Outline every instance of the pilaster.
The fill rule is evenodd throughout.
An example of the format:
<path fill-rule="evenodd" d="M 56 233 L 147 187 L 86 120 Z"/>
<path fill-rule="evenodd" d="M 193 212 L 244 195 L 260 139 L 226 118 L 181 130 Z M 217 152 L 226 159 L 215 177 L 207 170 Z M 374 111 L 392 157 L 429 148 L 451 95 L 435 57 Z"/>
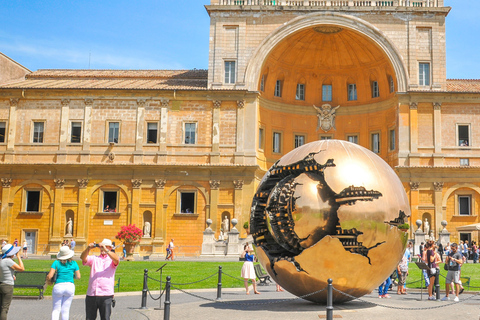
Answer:
<path fill-rule="evenodd" d="M 145 129 L 145 113 L 146 99 L 137 99 L 136 130 L 135 148 L 134 157 L 134 163 L 143 163 L 143 151 L 142 153 L 143 148 Z"/>
<path fill-rule="evenodd" d="M 213 221 L 212 225 L 213 225 L 212 229 L 216 232 L 216 228 L 217 223 L 221 217 L 218 217 L 218 213 L 219 193 L 219 189 L 220 181 L 216 180 L 211 180 L 209 181 L 210 185 L 210 214 L 209 218 Z"/>
<path fill-rule="evenodd" d="M 409 183 L 410 189 L 410 204 L 411 208 L 410 225 L 413 225 L 416 220 L 422 218 L 420 217 L 419 216 L 418 210 L 419 200 L 419 190 L 418 190 L 420 183 L 418 182 L 411 182 Z"/>
<path fill-rule="evenodd" d="M 77 227 L 76 228 L 76 243 L 87 243 L 88 227 L 88 216 L 89 212 L 88 212 L 86 204 L 87 198 L 87 187 L 89 180 L 87 179 L 78 179 L 78 207 L 76 223 Z"/>
<path fill-rule="evenodd" d="M 167 148 L 167 144 L 168 124 L 168 110 L 169 100 L 167 99 L 162 99 L 161 102 L 161 108 L 160 113 L 161 111 L 160 132 L 160 137 L 159 144 L 160 152 L 166 152 Z"/>
<path fill-rule="evenodd" d="M 1 208 L 0 223 L 0 239 L 10 239 L 10 209 L 9 211 L 10 194 L 12 179 L 10 178 L 1 178 L 2 190 Z"/>
<path fill-rule="evenodd" d="M 245 141 L 244 139 L 245 121 L 244 117 L 245 107 L 245 100 L 238 100 L 237 103 L 237 111 L 236 118 L 237 116 L 236 127 L 236 147 L 235 164 L 244 164 L 244 145 Z"/>
<path fill-rule="evenodd" d="M 442 200 L 443 196 L 442 194 L 444 183 L 442 182 L 435 182 L 433 183 L 434 189 L 434 194 L 435 216 L 435 220 L 433 224 L 434 225 L 435 225 L 434 233 L 437 238 L 439 230 L 443 229 L 441 223 L 442 220 L 446 220 L 446 215 L 444 218 L 442 207 Z"/>
<path fill-rule="evenodd" d="M 166 237 L 166 215 L 163 210 L 164 204 L 164 191 L 166 180 L 164 179 L 157 179 L 154 181 L 155 191 L 155 217 L 154 224 L 153 228 L 154 232 L 153 244 L 161 245 L 164 244 L 164 240 Z"/>
<path fill-rule="evenodd" d="M 241 215 L 242 211 L 243 195 L 243 189 L 244 181 L 242 180 L 235 180 L 233 181 L 234 187 L 234 214 L 232 218 L 236 218 L 240 222 L 242 222 Z"/>
<path fill-rule="evenodd" d="M 9 163 L 13 162 L 14 158 L 13 154 L 15 146 L 16 133 L 17 113 L 16 111 L 19 100 L 19 99 L 15 98 L 11 98 L 10 101 L 9 120 L 7 143 L 7 152 L 5 155 L 5 162 Z"/>
<path fill-rule="evenodd" d="M 62 205 L 64 193 L 64 189 L 65 179 L 54 179 L 55 186 L 55 190 L 54 195 L 55 195 L 53 207 L 52 220 L 52 235 L 50 241 L 53 242 L 60 242 L 64 235 L 62 231 Z"/>
<path fill-rule="evenodd" d="M 89 154 L 90 152 L 91 137 L 92 123 L 92 108 L 94 103 L 94 99 L 84 99 L 85 106 L 84 113 L 84 120 L 83 141 L 82 146 L 83 150 L 81 154 L 81 162 L 85 163 L 89 162 L 90 158 Z"/>
<path fill-rule="evenodd" d="M 220 130 L 219 126 L 220 118 L 220 109 L 222 102 L 223 101 L 215 100 L 217 101 L 213 101 L 212 118 L 213 123 L 212 124 L 212 148 L 211 152 L 210 161 L 212 163 L 218 163 L 220 160 L 219 148 L 220 138 Z"/>
<path fill-rule="evenodd" d="M 414 166 L 419 164 L 419 160 L 418 155 L 414 155 L 418 153 L 418 112 L 417 107 L 418 109 L 418 105 L 416 102 L 412 102 L 411 104 L 410 102 L 410 150 L 411 156 L 410 154 L 409 164 L 410 166 Z"/>
<path fill-rule="evenodd" d="M 140 212 L 140 208 L 141 190 L 142 180 L 140 179 L 133 179 L 131 180 L 132 184 L 132 197 L 131 210 L 130 223 L 138 226 L 143 229 L 141 221 L 143 220 L 141 215 Z"/>

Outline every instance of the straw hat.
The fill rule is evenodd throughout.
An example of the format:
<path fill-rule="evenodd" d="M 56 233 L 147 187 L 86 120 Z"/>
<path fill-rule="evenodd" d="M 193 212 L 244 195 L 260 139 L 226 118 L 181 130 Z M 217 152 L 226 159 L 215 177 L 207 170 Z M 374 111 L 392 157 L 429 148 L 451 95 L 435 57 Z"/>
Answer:
<path fill-rule="evenodd" d="M 113 247 L 112 242 L 110 239 L 103 239 L 101 243 L 102 244 L 105 246 L 108 246 Z"/>
<path fill-rule="evenodd" d="M 72 258 L 74 254 L 74 251 L 69 249 L 69 247 L 67 246 L 62 246 L 59 253 L 57 255 L 57 259 L 60 260 L 66 260 Z"/>
<path fill-rule="evenodd" d="M 20 251 L 21 247 L 15 247 L 11 244 L 7 244 L 2 247 L 2 258 L 7 257 L 13 256 L 17 254 L 18 251 Z"/>

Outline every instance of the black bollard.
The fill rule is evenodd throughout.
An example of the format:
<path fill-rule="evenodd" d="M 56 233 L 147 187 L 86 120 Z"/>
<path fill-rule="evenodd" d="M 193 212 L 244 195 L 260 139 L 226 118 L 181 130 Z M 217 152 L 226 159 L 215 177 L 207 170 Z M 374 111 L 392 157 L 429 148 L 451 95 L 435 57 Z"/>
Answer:
<path fill-rule="evenodd" d="M 326 319 L 329 320 L 333 320 L 333 284 L 332 286 L 333 281 L 332 279 L 328 279 L 327 294 L 327 300 L 326 315 Z"/>
<path fill-rule="evenodd" d="M 219 266 L 218 277 L 217 292 L 217 296 L 216 300 L 222 300 L 221 295 L 222 285 L 221 280 L 222 282 L 222 266 Z"/>
<path fill-rule="evenodd" d="M 147 302 L 148 284 L 148 269 L 144 269 L 144 277 L 142 293 L 141 309 L 147 309 Z"/>
<path fill-rule="evenodd" d="M 169 276 L 166 277 L 165 293 L 164 312 L 164 320 L 169 320 L 170 318 L 170 303 L 171 305 L 170 298 L 170 293 L 171 281 L 171 277 Z"/>
<path fill-rule="evenodd" d="M 436 296 L 436 300 L 439 301 L 441 300 L 440 295 L 440 290 L 439 279 L 440 269 L 438 268 L 436 268 L 435 279 L 435 284 Z"/>

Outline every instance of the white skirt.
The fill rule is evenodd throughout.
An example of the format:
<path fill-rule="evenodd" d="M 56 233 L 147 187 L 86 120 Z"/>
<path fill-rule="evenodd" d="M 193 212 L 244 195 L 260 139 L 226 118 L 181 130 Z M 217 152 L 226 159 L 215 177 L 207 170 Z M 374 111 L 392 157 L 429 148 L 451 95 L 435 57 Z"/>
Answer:
<path fill-rule="evenodd" d="M 251 279 L 255 280 L 256 278 L 253 262 L 247 261 L 243 264 L 241 272 L 241 277 L 245 279 Z"/>

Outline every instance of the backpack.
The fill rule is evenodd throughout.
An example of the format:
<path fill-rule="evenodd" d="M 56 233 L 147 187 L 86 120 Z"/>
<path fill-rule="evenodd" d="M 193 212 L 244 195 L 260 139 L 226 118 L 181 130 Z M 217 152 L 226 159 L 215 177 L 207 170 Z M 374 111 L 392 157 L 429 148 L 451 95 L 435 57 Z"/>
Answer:
<path fill-rule="evenodd" d="M 404 255 L 402 259 L 400 262 L 399 267 L 401 272 L 408 272 L 408 261 L 406 257 Z"/>

